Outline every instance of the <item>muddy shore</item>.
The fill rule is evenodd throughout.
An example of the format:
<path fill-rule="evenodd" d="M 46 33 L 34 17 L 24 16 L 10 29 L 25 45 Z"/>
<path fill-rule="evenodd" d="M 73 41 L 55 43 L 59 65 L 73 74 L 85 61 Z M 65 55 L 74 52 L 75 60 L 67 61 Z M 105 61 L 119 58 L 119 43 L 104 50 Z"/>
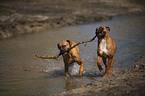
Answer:
<path fill-rule="evenodd" d="M 145 1 L 143 0 L 120 0 L 116 2 L 116 0 L 1 0 L 0 5 L 0 39 L 4 39 L 12 37 L 16 37 L 24 34 L 47 31 L 48 30 L 59 27 L 72 25 L 79 24 L 89 23 L 101 21 L 110 19 L 114 17 L 125 15 L 133 14 L 145 11 L 145 6 L 144 8 Z"/>
<path fill-rule="evenodd" d="M 64 93 L 53 95 L 56 96 L 144 96 L 145 94 L 145 90 L 144 92 L 145 86 L 145 55 L 143 56 L 141 56 L 140 59 L 135 62 L 134 66 L 133 66 L 129 69 L 127 69 L 114 75 L 115 76 L 108 77 L 104 79 L 100 79 L 99 81 L 90 83 L 86 87 L 75 89 L 69 90 L 71 91 L 63 92 Z"/>

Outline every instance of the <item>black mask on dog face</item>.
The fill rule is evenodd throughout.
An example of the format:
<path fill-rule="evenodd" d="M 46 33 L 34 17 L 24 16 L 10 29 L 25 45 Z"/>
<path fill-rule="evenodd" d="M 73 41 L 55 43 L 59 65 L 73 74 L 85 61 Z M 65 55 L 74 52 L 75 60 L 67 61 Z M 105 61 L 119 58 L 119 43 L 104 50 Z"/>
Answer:
<path fill-rule="evenodd" d="M 104 38 L 106 34 L 107 33 L 103 30 L 105 29 L 101 27 L 98 29 L 96 29 L 96 36 L 99 38 Z"/>

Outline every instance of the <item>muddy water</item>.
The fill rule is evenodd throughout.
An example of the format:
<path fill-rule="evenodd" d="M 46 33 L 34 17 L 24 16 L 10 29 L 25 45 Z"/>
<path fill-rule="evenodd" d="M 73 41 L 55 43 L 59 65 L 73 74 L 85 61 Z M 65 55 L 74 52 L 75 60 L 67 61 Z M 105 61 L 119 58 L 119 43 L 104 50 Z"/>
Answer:
<path fill-rule="evenodd" d="M 90 39 L 94 36 L 95 32 L 95 28 L 103 25 L 110 26 L 111 30 L 110 35 L 116 40 L 118 49 L 115 55 L 115 61 L 113 67 L 113 72 L 114 74 L 119 71 L 130 67 L 140 55 L 145 54 L 145 34 L 144 30 L 145 22 L 145 14 L 138 14 L 140 15 L 125 16 L 102 22 L 97 23 L 80 25 L 74 26 L 55 29 L 48 32 L 44 32 L 26 36 L 24 36 L 17 38 L 13 38 L 8 40 L 4 40 L 0 41 L 0 96 L 25 96 L 27 95 L 50 96 L 57 93 L 68 90 L 85 86 L 88 83 L 98 79 L 104 74 L 100 73 L 96 65 L 96 59 L 97 39 L 90 43 L 89 42 L 85 48 L 84 45 L 85 44 L 79 45 L 80 49 L 80 55 L 82 60 L 85 64 L 85 71 L 83 76 L 74 76 L 67 78 L 64 77 L 64 65 L 62 61 L 62 56 L 57 60 L 46 60 L 39 59 L 34 57 L 34 54 L 43 55 L 56 55 L 58 52 L 57 46 L 56 46 L 59 41 L 65 39 L 69 39 L 77 42 L 85 40 Z"/>

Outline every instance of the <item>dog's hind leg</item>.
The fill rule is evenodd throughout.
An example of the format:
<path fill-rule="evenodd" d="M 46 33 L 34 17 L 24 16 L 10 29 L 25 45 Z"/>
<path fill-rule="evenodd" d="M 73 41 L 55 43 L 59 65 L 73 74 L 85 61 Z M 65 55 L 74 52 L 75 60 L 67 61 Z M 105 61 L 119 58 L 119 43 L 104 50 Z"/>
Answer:
<path fill-rule="evenodd" d="M 84 63 L 80 60 L 81 61 L 77 61 L 77 62 L 80 66 L 80 75 L 82 75 L 84 70 Z"/>
<path fill-rule="evenodd" d="M 69 67 L 68 63 L 65 63 L 65 75 L 66 77 L 70 75 L 68 75 Z"/>
<path fill-rule="evenodd" d="M 114 60 L 114 58 L 113 56 L 110 68 L 110 72 L 109 76 L 113 75 L 112 74 L 112 68 Z"/>

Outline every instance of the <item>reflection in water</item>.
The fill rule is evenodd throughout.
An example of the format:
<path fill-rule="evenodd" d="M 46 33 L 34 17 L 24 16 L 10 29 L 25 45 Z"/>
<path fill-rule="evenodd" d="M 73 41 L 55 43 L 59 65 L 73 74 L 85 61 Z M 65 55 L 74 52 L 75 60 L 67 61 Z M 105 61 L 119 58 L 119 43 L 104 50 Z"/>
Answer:
<path fill-rule="evenodd" d="M 60 40 L 69 39 L 78 42 L 90 39 L 95 35 L 95 31 L 96 27 L 103 26 L 109 26 L 111 29 L 110 36 L 115 39 L 117 44 L 117 51 L 115 55 L 115 59 L 113 67 L 113 72 L 114 74 L 119 71 L 123 69 L 127 68 L 133 65 L 134 61 L 139 58 L 140 55 L 145 54 L 145 34 L 144 29 L 145 23 L 145 15 L 143 14 L 133 16 L 125 16 L 111 20 L 106 21 L 98 23 L 80 25 L 61 28 L 56 29 L 48 32 L 44 32 L 31 35 L 27 35 L 19 38 L 14 38 L 0 41 L 0 95 L 34 95 L 49 96 L 55 93 L 57 93 L 75 88 L 78 88 L 86 85 L 90 82 L 95 81 L 102 77 L 103 73 L 100 73 L 98 69 L 96 64 L 97 52 L 97 39 L 89 44 L 88 42 L 86 46 L 82 45 L 79 45 L 80 49 L 80 56 L 85 65 L 84 64 L 84 69 L 85 73 L 81 76 L 77 75 L 69 77 L 65 79 L 64 76 L 64 64 L 61 57 L 57 60 L 44 60 L 35 58 L 33 54 L 44 55 L 50 55 L 54 56 L 58 53 L 57 44 Z"/>
<path fill-rule="evenodd" d="M 73 78 L 70 77 L 68 78 L 66 78 L 65 81 L 65 87 L 64 88 L 68 91 L 72 89 L 83 87 L 84 87 L 84 83 L 81 81 L 84 81 L 79 79 L 78 81 L 77 79 L 72 77 Z"/>

